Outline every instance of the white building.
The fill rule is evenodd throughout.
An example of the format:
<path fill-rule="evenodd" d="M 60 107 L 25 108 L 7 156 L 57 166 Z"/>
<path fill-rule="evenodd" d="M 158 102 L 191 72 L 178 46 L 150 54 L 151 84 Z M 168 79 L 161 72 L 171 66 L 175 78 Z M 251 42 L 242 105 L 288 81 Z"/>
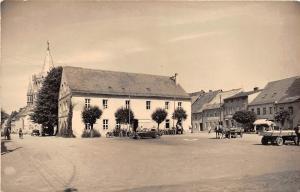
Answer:
<path fill-rule="evenodd" d="M 89 69 L 74 67 L 64 67 L 63 70 L 60 90 L 59 103 L 59 130 L 70 126 L 67 123 L 72 121 L 72 129 L 75 136 L 80 137 L 85 127 L 81 115 L 84 107 L 91 106 L 98 106 L 103 112 L 101 118 L 99 118 L 93 128 L 99 130 L 103 136 L 106 132 L 111 131 L 117 126 L 114 114 L 120 107 L 130 107 L 139 123 L 139 127 L 148 128 L 152 128 L 158 126 L 155 122 L 151 120 L 151 115 L 156 108 L 164 108 L 168 113 L 167 120 L 160 124 L 160 128 L 170 128 L 176 125 L 176 120 L 172 120 L 172 114 L 177 107 L 182 108 L 186 111 L 188 118 L 183 123 L 183 127 L 186 133 L 191 125 L 191 101 L 189 95 L 184 91 L 182 87 L 169 77 L 165 76 L 108 71 Z M 72 118 L 70 115 L 70 106 L 72 106 Z"/>

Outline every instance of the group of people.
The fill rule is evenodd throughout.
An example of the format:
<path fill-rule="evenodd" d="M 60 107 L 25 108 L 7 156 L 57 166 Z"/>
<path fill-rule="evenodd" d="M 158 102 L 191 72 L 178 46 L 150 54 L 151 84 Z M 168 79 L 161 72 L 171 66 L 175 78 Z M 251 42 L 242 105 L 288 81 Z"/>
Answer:
<path fill-rule="evenodd" d="M 10 140 L 11 138 L 10 134 L 11 136 L 11 128 L 7 127 L 5 127 L 4 130 L 3 134 L 4 132 L 4 136 L 6 140 Z M 23 132 L 21 128 L 19 130 L 19 138 L 22 139 L 23 139 Z"/>

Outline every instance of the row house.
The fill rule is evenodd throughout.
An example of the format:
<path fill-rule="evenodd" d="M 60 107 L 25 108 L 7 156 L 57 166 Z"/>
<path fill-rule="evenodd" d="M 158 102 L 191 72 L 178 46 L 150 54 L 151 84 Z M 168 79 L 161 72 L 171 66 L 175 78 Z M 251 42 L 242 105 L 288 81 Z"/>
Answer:
<path fill-rule="evenodd" d="M 243 91 L 225 99 L 224 100 L 223 111 L 224 109 L 224 126 L 227 127 L 233 127 L 237 126 L 237 122 L 234 121 L 233 118 L 234 113 L 238 111 L 244 111 L 248 110 L 248 104 L 252 102 L 262 90 L 257 87 L 256 87 L 251 91 L 243 92 L 245 91 Z"/>
<path fill-rule="evenodd" d="M 242 89 L 231 89 L 233 90 L 226 91 L 218 90 L 214 91 L 210 91 L 199 96 L 197 100 L 193 103 L 192 108 L 192 121 L 193 131 L 201 131 L 214 129 L 219 123 L 224 121 L 224 111 L 222 105 L 223 107 L 224 101 L 225 99 L 234 95 L 242 91 Z"/>
<path fill-rule="evenodd" d="M 297 87 L 297 83 L 299 80 L 299 76 L 294 76 L 296 77 L 292 77 L 275 81 L 269 82 L 265 87 L 253 101 L 249 104 L 248 109 L 256 113 L 257 119 L 264 119 L 274 121 L 274 115 L 277 111 L 282 110 L 288 110 L 293 114 L 296 109 L 297 112 L 299 106 L 297 106 L 299 94 L 299 87 Z M 288 126 L 294 126 L 298 122 L 298 118 L 291 118 Z"/>
<path fill-rule="evenodd" d="M 159 127 L 167 129 L 176 125 L 176 120 L 171 119 L 173 112 L 178 108 L 183 108 L 189 116 L 182 124 L 185 131 L 188 131 L 191 125 L 191 100 L 189 94 L 178 84 L 175 79 L 165 76 L 131 73 L 98 70 L 75 67 L 63 67 L 62 77 L 59 96 L 59 130 L 68 127 L 71 121 L 73 133 L 76 137 L 80 137 L 86 126 L 82 121 L 81 114 L 85 107 L 94 106 L 98 106 L 103 112 L 101 117 L 94 126 L 101 134 L 105 134 L 110 131 L 119 126 L 114 115 L 117 110 L 122 107 L 129 108 L 133 111 L 135 117 L 138 121 L 139 128 L 153 128 L 158 125 L 151 118 L 151 114 L 158 108 L 163 108 L 169 113 L 166 119 Z"/>
<path fill-rule="evenodd" d="M 204 106 L 203 113 L 203 122 L 206 129 L 211 130 L 209 129 L 213 129 L 220 123 L 222 123 L 224 126 L 224 108 L 223 110 L 224 101 L 225 99 L 234 95 L 242 91 L 242 89 L 238 88 L 240 89 L 234 89 L 226 91 L 222 91 L 217 94 L 211 101 Z"/>
<path fill-rule="evenodd" d="M 296 76 L 280 80 L 269 82 L 256 98 L 250 103 L 248 109 L 256 113 L 258 119 L 264 119 L 274 121 L 274 115 L 277 111 L 282 110 L 288 110 L 290 114 L 290 118 L 283 127 L 292 128 L 296 126 L 300 121 L 300 80 L 300 76 Z"/>
<path fill-rule="evenodd" d="M 204 106 L 208 104 L 213 98 L 215 98 L 218 93 L 222 91 L 220 90 L 212 91 L 211 89 L 209 92 L 205 92 L 198 95 L 198 96 L 192 104 L 192 128 L 193 132 L 197 132 L 207 130 L 207 125 L 205 128 L 203 119 L 205 115 L 206 117 L 206 113 L 204 116 L 203 109 L 204 111 Z"/>

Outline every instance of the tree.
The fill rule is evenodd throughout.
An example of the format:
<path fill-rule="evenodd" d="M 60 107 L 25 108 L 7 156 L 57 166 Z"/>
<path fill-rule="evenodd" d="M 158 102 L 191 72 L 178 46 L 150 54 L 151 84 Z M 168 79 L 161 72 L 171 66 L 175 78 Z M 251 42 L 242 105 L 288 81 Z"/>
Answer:
<path fill-rule="evenodd" d="M 280 122 L 282 128 L 284 126 L 285 122 L 285 121 L 290 119 L 290 113 L 286 110 L 282 110 L 280 111 L 275 113 L 274 118 L 276 122 Z"/>
<path fill-rule="evenodd" d="M 182 108 L 177 108 L 173 113 L 172 118 L 177 120 L 177 123 L 181 123 L 183 121 L 181 120 L 186 120 L 187 118 L 187 116 L 186 111 Z"/>
<path fill-rule="evenodd" d="M 1 126 L 3 124 L 5 120 L 9 118 L 9 116 L 5 111 L 1 109 Z"/>
<path fill-rule="evenodd" d="M 245 125 L 248 124 L 253 124 L 256 119 L 256 114 L 254 112 L 250 111 L 242 110 L 244 111 L 239 111 L 235 112 L 232 118 L 237 122 Z"/>
<path fill-rule="evenodd" d="M 131 109 L 123 108 L 119 108 L 115 113 L 115 117 L 117 121 L 121 124 L 127 124 L 130 123 L 128 122 L 133 123 L 134 118 L 134 114 L 132 110 Z"/>
<path fill-rule="evenodd" d="M 160 123 L 162 123 L 166 118 L 168 114 L 166 110 L 159 108 L 157 109 L 153 112 L 151 116 L 152 117 L 152 121 L 153 119 L 158 125 L 157 130 L 158 128 L 158 133 L 159 131 L 159 127 Z"/>
<path fill-rule="evenodd" d="M 58 107 L 59 91 L 61 80 L 62 71 L 62 67 L 58 67 L 51 69 L 51 70 L 45 78 L 45 79 L 39 92 L 38 92 L 36 105 L 34 109 L 32 114 L 30 115 L 33 122 L 37 123 L 42 125 L 43 131 L 44 132 L 50 134 L 48 135 L 53 135 L 55 125 L 57 128 L 58 124 Z"/>
<path fill-rule="evenodd" d="M 84 108 L 84 110 L 82 112 L 82 119 L 85 124 L 89 124 L 91 126 L 91 130 L 93 130 L 93 126 L 96 122 L 98 118 L 99 120 L 100 116 L 101 118 L 102 112 L 97 106 L 92 106 L 94 107 Z"/>

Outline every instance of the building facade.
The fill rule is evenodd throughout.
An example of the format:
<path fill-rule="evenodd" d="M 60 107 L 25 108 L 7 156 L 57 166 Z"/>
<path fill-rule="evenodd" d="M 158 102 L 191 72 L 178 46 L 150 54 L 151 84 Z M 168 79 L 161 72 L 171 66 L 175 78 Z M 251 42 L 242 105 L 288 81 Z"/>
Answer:
<path fill-rule="evenodd" d="M 156 128 L 158 124 L 150 118 L 155 109 L 160 108 L 165 109 L 168 113 L 166 120 L 159 127 L 168 129 L 176 125 L 176 120 L 172 120 L 172 115 L 175 109 L 182 108 L 186 111 L 188 118 L 183 123 L 184 130 L 188 131 L 191 124 L 191 100 L 189 95 L 184 91 L 180 85 L 168 77 L 142 74 L 127 73 L 97 70 L 74 67 L 64 67 L 63 69 L 59 99 L 59 129 L 63 129 L 70 126 L 71 121 L 73 133 L 76 137 L 80 137 L 86 126 L 82 121 L 81 114 L 85 107 L 98 106 L 103 112 L 101 118 L 99 118 L 93 128 L 96 129 L 103 135 L 119 126 L 114 115 L 117 110 L 122 107 L 131 109 L 132 110 L 140 128 Z M 120 128 L 128 129 L 127 125 Z"/>
<path fill-rule="evenodd" d="M 253 91 L 243 92 L 238 93 L 232 96 L 225 99 L 224 100 L 223 108 L 224 112 L 224 126 L 227 127 L 233 127 L 237 126 L 237 122 L 234 121 L 232 117 L 233 117 L 234 113 L 238 111 L 244 111 L 248 110 L 248 104 L 254 100 L 261 91 L 256 86 Z"/>
<path fill-rule="evenodd" d="M 293 77 L 275 81 L 269 82 L 265 87 L 259 94 L 249 105 L 248 109 L 256 113 L 258 119 L 264 119 L 274 121 L 274 115 L 277 111 L 282 110 L 287 110 L 292 112 L 291 118 L 286 126 L 290 128 L 296 126 L 299 120 L 299 107 L 298 100 L 300 97 L 299 89 L 300 90 L 299 80 L 300 76 L 295 76 L 297 77 Z"/>

